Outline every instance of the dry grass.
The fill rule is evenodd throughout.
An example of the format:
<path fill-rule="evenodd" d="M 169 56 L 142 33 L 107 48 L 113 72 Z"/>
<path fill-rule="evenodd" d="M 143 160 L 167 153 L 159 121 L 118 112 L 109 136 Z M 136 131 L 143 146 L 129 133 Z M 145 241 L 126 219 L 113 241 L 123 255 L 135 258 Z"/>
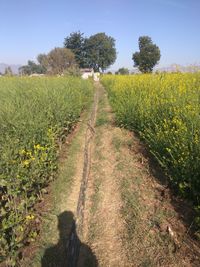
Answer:
<path fill-rule="evenodd" d="M 183 220 L 180 219 L 180 215 L 176 210 L 173 204 L 173 199 L 169 189 L 158 181 L 157 177 L 152 174 L 157 172 L 156 169 L 152 170 L 153 166 L 150 166 L 148 157 L 144 155 L 144 147 L 135 136 L 131 134 L 127 131 L 116 128 L 113 138 L 113 144 L 118 155 L 118 163 L 115 172 L 120 180 L 122 197 L 123 201 L 123 206 L 121 210 L 126 223 L 126 231 L 124 234 L 124 243 L 127 248 L 128 253 L 127 255 L 132 262 L 132 266 L 188 266 L 199 266 L 200 260 L 198 253 L 198 247 L 194 240 L 192 242 L 190 237 L 186 235 L 188 229 Z M 188 247 L 187 242 L 193 245 Z"/>

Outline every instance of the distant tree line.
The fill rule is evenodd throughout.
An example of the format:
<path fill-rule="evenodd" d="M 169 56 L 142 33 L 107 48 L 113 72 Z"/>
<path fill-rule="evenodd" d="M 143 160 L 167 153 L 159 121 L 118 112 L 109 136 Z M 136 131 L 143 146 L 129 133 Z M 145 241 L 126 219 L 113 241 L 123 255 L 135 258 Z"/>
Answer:
<path fill-rule="evenodd" d="M 84 34 L 79 31 L 77 32 L 73 32 L 64 39 L 63 47 L 57 47 L 53 49 L 47 54 L 39 54 L 37 57 L 37 64 L 33 61 L 29 60 L 27 65 L 23 66 L 19 69 L 20 74 L 25 75 L 29 75 L 34 73 L 41 74 L 53 74 L 51 75 L 60 74 L 71 74 L 76 75 L 80 74 L 80 68 L 92 68 L 96 71 L 104 71 L 116 61 L 116 55 L 115 40 L 114 38 L 103 33 L 98 33 L 89 37 L 90 38 L 84 37 Z M 159 47 L 153 43 L 151 38 L 148 36 L 141 36 L 138 41 L 139 45 L 139 52 L 135 52 L 132 56 L 132 60 L 134 61 L 134 66 L 138 68 L 143 73 L 151 73 L 154 67 L 159 61 L 161 56 Z M 129 69 L 122 67 L 114 74 L 120 74 L 122 75 L 129 74 Z M 10 71 L 8 68 L 6 75 L 9 75 Z"/>
<path fill-rule="evenodd" d="M 39 54 L 37 57 L 37 64 L 33 61 L 29 60 L 27 64 L 19 68 L 20 74 L 25 75 L 29 75 L 34 73 L 41 74 L 62 74 L 66 73 L 71 74 L 77 74 L 80 68 L 92 68 L 96 71 L 103 71 L 115 62 L 116 58 L 116 53 L 115 42 L 114 38 L 108 36 L 104 33 L 98 33 L 89 37 L 90 38 L 84 37 L 84 34 L 79 31 L 72 33 L 64 39 L 64 48 L 57 47 L 53 49 L 47 54 Z"/>
<path fill-rule="evenodd" d="M 129 73 L 129 70 L 127 68 L 121 67 L 123 68 L 119 68 L 117 72 L 115 72 L 115 74 L 126 75 L 130 74 Z"/>

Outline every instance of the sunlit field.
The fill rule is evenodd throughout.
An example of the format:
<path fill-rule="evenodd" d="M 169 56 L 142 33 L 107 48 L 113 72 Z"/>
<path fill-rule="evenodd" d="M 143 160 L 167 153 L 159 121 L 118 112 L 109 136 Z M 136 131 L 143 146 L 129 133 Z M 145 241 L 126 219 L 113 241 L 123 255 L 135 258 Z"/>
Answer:
<path fill-rule="evenodd" d="M 116 120 L 119 126 L 125 127 L 137 132 L 148 145 L 152 153 L 169 176 L 173 184 L 182 196 L 186 197 L 194 201 L 197 211 L 200 210 L 200 115 L 200 73 L 189 73 L 185 74 L 181 73 L 174 73 L 170 74 L 157 74 L 147 75 L 149 74 L 126 76 L 111 76 L 106 75 L 101 79 L 107 89 L 112 107 L 116 115 Z M 200 220 L 198 216 L 196 221 Z"/>
<path fill-rule="evenodd" d="M 72 130 L 75 124 L 79 119 L 81 112 L 91 99 L 92 91 L 92 84 L 88 81 L 84 81 L 78 78 L 2 78 L 0 80 L 0 184 L 1 212 L 1 260 L 3 260 L 8 256 L 14 259 L 15 251 L 25 243 L 29 243 L 38 234 L 34 231 L 34 227 L 30 227 L 34 220 L 34 214 L 31 209 L 40 197 L 42 192 L 49 182 L 54 179 L 57 168 L 59 149 L 59 145 Z M 14 264 L 11 260 L 10 264 Z"/>

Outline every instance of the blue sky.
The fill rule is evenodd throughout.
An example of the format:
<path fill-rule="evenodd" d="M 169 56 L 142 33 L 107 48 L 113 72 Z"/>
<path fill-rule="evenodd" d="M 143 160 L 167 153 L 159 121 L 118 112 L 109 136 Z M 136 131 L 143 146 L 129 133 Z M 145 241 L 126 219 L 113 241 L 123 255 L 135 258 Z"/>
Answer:
<path fill-rule="evenodd" d="M 64 38 L 74 31 L 80 30 L 87 36 L 100 32 L 104 32 L 116 39 L 116 47 L 118 55 L 116 62 L 110 69 L 117 69 L 122 66 L 132 68 L 133 64 L 132 59 L 132 53 L 138 50 L 138 40 L 139 36 L 146 35 L 150 36 L 155 43 L 160 47 L 161 53 L 160 67 L 167 66 L 174 63 L 185 65 L 188 64 L 200 64 L 200 0 L 101 0 L 99 1 L 91 0 L 0 0 L 0 63 L 15 64 L 26 64 L 28 59 L 35 60 L 38 53 L 48 53 L 52 48 L 63 46 Z"/>

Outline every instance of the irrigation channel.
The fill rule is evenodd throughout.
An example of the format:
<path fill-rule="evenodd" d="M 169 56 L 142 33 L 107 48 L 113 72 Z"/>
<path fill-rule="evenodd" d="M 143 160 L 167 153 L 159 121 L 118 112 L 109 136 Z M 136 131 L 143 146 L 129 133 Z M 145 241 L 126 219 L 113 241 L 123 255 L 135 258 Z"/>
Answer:
<path fill-rule="evenodd" d="M 80 242 L 78 236 L 82 236 L 83 232 L 84 212 L 85 204 L 86 192 L 91 164 L 91 142 L 94 136 L 95 132 L 94 128 L 95 126 L 96 117 L 98 105 L 99 96 L 99 92 L 97 89 L 94 96 L 93 108 L 92 106 L 91 114 L 89 120 L 87 124 L 87 128 L 85 136 L 84 160 L 83 167 L 83 171 L 81 184 L 80 191 L 78 199 L 77 208 L 76 212 L 75 219 L 72 224 L 72 226 L 69 239 L 67 256 L 68 262 L 68 266 L 71 267 L 76 267 L 78 261 L 80 249 Z"/>

